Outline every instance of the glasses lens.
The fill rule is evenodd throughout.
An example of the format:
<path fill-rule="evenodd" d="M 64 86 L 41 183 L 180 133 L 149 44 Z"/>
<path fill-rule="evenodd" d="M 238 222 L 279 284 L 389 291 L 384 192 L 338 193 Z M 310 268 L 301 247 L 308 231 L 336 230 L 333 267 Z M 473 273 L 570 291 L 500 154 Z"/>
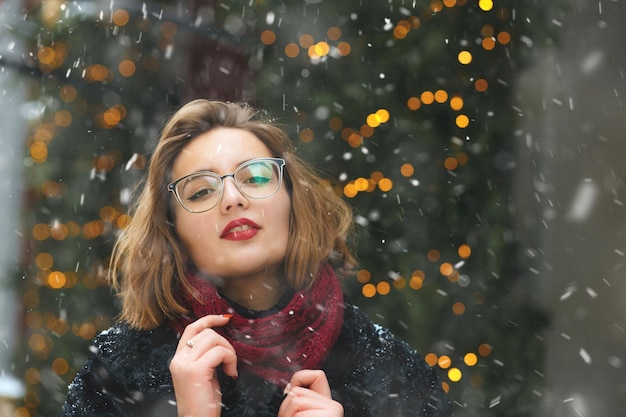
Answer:
<path fill-rule="evenodd" d="M 191 176 L 177 184 L 177 191 L 182 203 L 188 210 L 193 212 L 204 211 L 209 209 L 216 205 L 220 197 L 221 181 L 219 177 L 205 174 L 200 174 Z"/>
<path fill-rule="evenodd" d="M 268 160 L 261 160 L 259 161 L 252 161 L 240 167 L 235 174 L 234 178 L 239 188 L 243 193 L 252 198 L 262 198 L 269 197 L 277 191 L 280 185 L 280 168 L 276 162 Z"/>

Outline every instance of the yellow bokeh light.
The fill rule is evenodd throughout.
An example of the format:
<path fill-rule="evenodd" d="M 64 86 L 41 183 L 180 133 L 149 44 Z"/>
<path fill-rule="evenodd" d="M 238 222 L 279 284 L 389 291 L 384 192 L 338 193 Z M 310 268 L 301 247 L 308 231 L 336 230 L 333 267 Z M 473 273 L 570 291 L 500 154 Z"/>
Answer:
<path fill-rule="evenodd" d="M 348 138 L 348 142 L 351 147 L 356 148 L 362 145 L 363 143 L 363 138 L 359 133 L 355 132 L 354 132 L 350 134 Z"/>
<path fill-rule="evenodd" d="M 68 372 L 70 368 L 68 363 L 66 359 L 64 358 L 56 358 L 52 363 L 52 371 L 58 375 L 64 375 Z"/>
<path fill-rule="evenodd" d="M 305 143 L 309 143 L 313 141 L 314 137 L 314 135 L 313 131 L 309 128 L 305 128 L 300 132 L 299 137 L 300 140 Z"/>
<path fill-rule="evenodd" d="M 307 49 L 313 45 L 314 41 L 313 37 L 309 34 L 305 34 L 299 37 L 299 45 L 303 48 Z"/>
<path fill-rule="evenodd" d="M 290 43 L 285 46 L 284 51 L 285 55 L 290 58 L 294 58 L 298 56 L 300 51 L 300 49 L 297 44 L 294 43 Z"/>
<path fill-rule="evenodd" d="M 491 37 L 487 37 L 483 39 L 481 43 L 483 48 L 486 50 L 492 50 L 495 48 L 496 44 L 495 39 Z"/>
<path fill-rule="evenodd" d="M 410 280 L 409 281 L 409 287 L 414 290 L 419 290 L 422 288 L 423 284 L 423 278 L 422 278 L 418 276 L 412 276 Z"/>
<path fill-rule="evenodd" d="M 37 57 L 40 63 L 47 65 L 48 65 L 52 64 L 55 58 L 55 52 L 53 48 L 51 47 L 41 47 L 37 52 Z"/>
<path fill-rule="evenodd" d="M 399 276 L 394 279 L 392 283 L 394 288 L 398 289 L 402 289 L 406 287 L 407 281 L 403 276 Z"/>
<path fill-rule="evenodd" d="M 400 169 L 401 175 L 403 175 L 405 177 L 409 177 L 413 175 L 414 173 L 414 168 L 412 164 L 408 163 L 404 163 L 401 167 Z"/>
<path fill-rule="evenodd" d="M 330 51 L 330 45 L 326 42 L 322 41 L 317 43 L 314 48 L 315 50 L 315 54 L 320 57 L 322 57 L 327 56 Z"/>
<path fill-rule="evenodd" d="M 456 158 L 453 157 L 449 157 L 444 160 L 444 166 L 448 171 L 452 171 L 456 169 L 458 165 L 458 162 Z"/>
<path fill-rule="evenodd" d="M 54 114 L 54 121 L 57 126 L 61 127 L 65 127 L 69 126 L 72 122 L 72 116 L 70 112 L 66 110 L 60 110 Z"/>
<path fill-rule="evenodd" d="M 38 141 L 32 144 L 29 148 L 29 152 L 31 157 L 35 162 L 39 163 L 46 162 L 48 154 L 48 149 L 46 144 Z"/>
<path fill-rule="evenodd" d="M 35 263 L 38 268 L 42 270 L 50 270 L 54 263 L 54 259 L 52 255 L 46 252 L 42 252 L 37 255 L 35 259 Z"/>
<path fill-rule="evenodd" d="M 455 6 L 456 4 L 456 0 L 443 0 L 443 4 L 447 7 L 450 8 Z"/>
<path fill-rule="evenodd" d="M 441 264 L 439 269 L 441 274 L 442 275 L 446 276 L 450 275 L 453 271 L 454 270 L 453 266 L 449 263 L 447 262 L 445 262 Z"/>
<path fill-rule="evenodd" d="M 420 108 L 421 106 L 421 101 L 419 98 L 415 97 L 410 97 L 407 101 L 407 107 L 411 110 L 416 110 Z"/>
<path fill-rule="evenodd" d="M 50 236 L 55 240 L 59 240 L 57 241 L 64 240 L 68 235 L 68 229 L 66 225 L 58 222 L 53 224 L 50 228 Z"/>
<path fill-rule="evenodd" d="M 46 352 L 49 350 L 48 341 L 43 335 L 36 333 L 29 337 L 28 344 L 31 350 L 35 352 Z"/>
<path fill-rule="evenodd" d="M 478 4 L 481 10 L 482 9 L 484 11 L 488 11 L 492 10 L 493 6 L 493 0 L 479 0 Z"/>
<path fill-rule="evenodd" d="M 443 10 L 443 4 L 441 0 L 431 0 L 430 4 L 430 8 L 432 12 L 437 13 Z"/>
<path fill-rule="evenodd" d="M 465 313 L 465 305 L 461 302 L 457 302 L 453 304 L 452 309 L 453 313 L 456 315 L 461 315 Z"/>
<path fill-rule="evenodd" d="M 434 98 L 437 103 L 445 103 L 448 99 L 448 93 L 444 90 L 437 90 L 434 95 Z"/>
<path fill-rule="evenodd" d="M 86 76 L 88 81 L 103 81 L 107 79 L 108 75 L 108 71 L 107 67 L 101 64 L 96 64 L 87 68 Z"/>
<path fill-rule="evenodd" d="M 374 128 L 379 126 L 381 122 L 379 118 L 376 114 L 369 114 L 367 117 L 366 121 L 367 125 Z"/>
<path fill-rule="evenodd" d="M 364 284 L 370 281 L 371 277 L 371 273 L 367 270 L 363 269 L 357 272 L 357 279 L 359 282 Z"/>
<path fill-rule="evenodd" d="M 48 275 L 47 281 L 48 285 L 49 286 L 54 289 L 59 289 L 64 287 L 66 282 L 66 280 L 65 276 L 62 272 L 56 271 L 54 271 Z"/>
<path fill-rule="evenodd" d="M 59 96 L 61 100 L 67 103 L 71 102 L 75 100 L 77 96 L 77 91 L 75 87 L 71 85 L 64 85 L 59 91 Z"/>
<path fill-rule="evenodd" d="M 410 16 L 408 19 L 412 29 L 418 29 L 420 26 L 421 22 L 418 16 Z"/>
<path fill-rule="evenodd" d="M 486 24 L 487 25 L 483 25 L 480 32 L 483 37 L 490 37 L 494 35 L 495 31 L 494 27 L 492 25 Z"/>
<path fill-rule="evenodd" d="M 336 47 L 339 54 L 339 55 L 344 56 L 346 56 L 350 54 L 351 52 L 351 47 L 349 43 L 347 42 L 340 42 Z"/>
<path fill-rule="evenodd" d="M 31 385 L 35 385 L 40 383 L 41 381 L 41 376 L 40 372 L 37 368 L 33 367 L 28 369 L 27 369 L 24 375 L 24 378 L 27 383 Z"/>
<path fill-rule="evenodd" d="M 484 79 L 478 79 L 474 84 L 475 89 L 479 92 L 483 92 L 487 90 L 488 88 L 488 82 Z"/>
<path fill-rule="evenodd" d="M 113 12 L 112 17 L 112 21 L 116 26 L 120 26 L 121 27 L 126 25 L 129 21 L 129 14 L 126 10 L 122 9 L 118 9 Z"/>
<path fill-rule="evenodd" d="M 428 365 L 432 367 L 436 365 L 438 360 L 438 358 L 436 354 L 432 353 L 429 353 L 425 355 L 424 359 Z"/>
<path fill-rule="evenodd" d="M 363 124 L 359 130 L 359 134 L 363 137 L 371 137 L 374 133 L 374 128 L 366 124 Z"/>
<path fill-rule="evenodd" d="M 355 183 L 349 183 L 344 186 L 343 192 L 346 197 L 351 198 L 355 197 L 358 193 L 358 191 L 354 184 Z"/>
<path fill-rule="evenodd" d="M 472 62 L 472 54 L 468 51 L 460 51 L 458 55 L 458 60 L 461 64 L 466 65 Z"/>
<path fill-rule="evenodd" d="M 358 192 L 366 191 L 369 187 L 369 182 L 367 179 L 360 177 L 362 178 L 358 178 L 354 181 L 354 185 Z"/>
<path fill-rule="evenodd" d="M 476 365 L 478 360 L 478 358 L 476 354 L 472 353 L 467 353 L 464 357 L 464 362 L 466 365 L 471 367 Z"/>
<path fill-rule="evenodd" d="M 276 34 L 271 30 L 265 30 L 261 33 L 260 38 L 262 43 L 266 45 L 271 45 L 275 43 L 276 39 Z"/>
<path fill-rule="evenodd" d="M 449 368 L 451 366 L 452 362 L 449 356 L 445 355 L 443 355 L 438 358 L 437 363 L 440 368 L 445 369 Z"/>
<path fill-rule="evenodd" d="M 376 292 L 376 286 L 370 283 L 366 283 L 362 288 L 362 294 L 367 298 L 371 298 L 375 296 Z"/>
<path fill-rule="evenodd" d="M 376 285 L 376 289 L 379 294 L 382 295 L 386 295 L 390 293 L 391 288 L 390 284 L 386 281 L 381 281 Z"/>
<path fill-rule="evenodd" d="M 163 22 L 160 29 L 163 36 L 170 39 L 174 37 L 176 34 L 178 29 L 176 24 L 174 22 L 168 21 L 164 21 L 166 22 Z"/>
<path fill-rule="evenodd" d="M 456 116 L 456 125 L 460 128 L 464 128 L 468 127 L 470 121 L 468 116 L 463 114 Z"/>
<path fill-rule="evenodd" d="M 85 323 L 81 325 L 80 326 L 78 330 L 78 336 L 86 340 L 90 340 L 94 338 L 97 332 L 97 330 L 96 326 L 92 323 Z"/>
<path fill-rule="evenodd" d="M 429 105 L 433 103 L 435 98 L 434 95 L 434 93 L 430 91 L 425 91 L 421 93 L 420 98 L 421 102 L 426 105 Z"/>
<path fill-rule="evenodd" d="M 511 40 L 511 36 L 508 32 L 502 31 L 504 32 L 500 32 L 497 36 L 497 41 L 501 44 L 508 44 Z"/>
<path fill-rule="evenodd" d="M 470 246 L 466 244 L 461 244 L 458 249 L 458 253 L 461 258 L 466 259 L 470 257 L 471 255 L 471 248 Z"/>
<path fill-rule="evenodd" d="M 432 249 L 427 252 L 427 259 L 431 262 L 437 262 L 440 258 L 441 255 L 439 250 L 435 249 Z"/>
<path fill-rule="evenodd" d="M 333 26 L 328 29 L 326 34 L 329 40 L 335 41 L 341 38 L 342 34 L 342 32 L 340 28 L 335 26 Z"/>
<path fill-rule="evenodd" d="M 464 105 L 464 102 L 461 96 L 456 95 L 450 98 L 450 108 L 453 110 L 458 111 L 462 109 Z"/>
<path fill-rule="evenodd" d="M 118 72 L 124 77 L 130 77 L 135 74 L 136 70 L 136 66 L 134 62 L 132 61 L 127 59 L 120 62 L 118 66 Z"/>
<path fill-rule="evenodd" d="M 390 118 L 390 114 L 388 110 L 384 109 L 380 109 L 375 112 L 376 116 L 380 121 L 380 123 L 386 123 L 388 122 Z"/>
<path fill-rule="evenodd" d="M 462 378 L 462 372 L 457 368 L 451 368 L 448 372 L 448 378 L 453 382 L 457 382 L 461 380 Z"/>
<path fill-rule="evenodd" d="M 490 345 L 486 343 L 484 343 L 479 346 L 478 351 L 481 356 L 485 357 L 490 355 L 492 351 L 492 349 Z"/>
<path fill-rule="evenodd" d="M 29 308 L 35 308 L 39 306 L 40 302 L 40 300 L 39 295 L 37 291 L 29 290 L 27 291 L 26 291 L 22 297 L 22 301 L 25 306 Z"/>
<path fill-rule="evenodd" d="M 378 184 L 379 181 L 384 178 L 384 174 L 382 172 L 378 171 L 373 171 L 370 175 L 370 179 L 376 184 Z"/>
<path fill-rule="evenodd" d="M 334 131 L 340 131 L 343 127 L 343 122 L 341 118 L 337 117 L 331 117 L 328 122 L 329 128 Z"/>
<path fill-rule="evenodd" d="M 398 25 L 394 27 L 392 34 L 394 38 L 399 40 L 403 39 L 408 35 L 409 31 L 408 27 Z"/>
<path fill-rule="evenodd" d="M 393 183 L 391 179 L 387 178 L 383 178 L 377 184 L 380 190 L 384 192 L 387 192 L 391 190 L 393 186 Z"/>
<path fill-rule="evenodd" d="M 47 239 L 50 235 L 50 230 L 48 225 L 43 223 L 38 223 L 33 227 L 32 232 L 33 237 L 37 240 L 42 241 Z"/>

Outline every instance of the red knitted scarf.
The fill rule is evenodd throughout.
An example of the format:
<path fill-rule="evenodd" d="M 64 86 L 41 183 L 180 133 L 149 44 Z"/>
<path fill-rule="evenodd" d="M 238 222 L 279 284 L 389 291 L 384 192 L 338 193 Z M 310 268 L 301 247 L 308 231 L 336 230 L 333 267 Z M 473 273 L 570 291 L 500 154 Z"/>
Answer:
<path fill-rule="evenodd" d="M 294 372 L 300 369 L 318 369 L 326 358 L 337 339 L 343 324 L 343 297 L 341 288 L 331 266 L 323 265 L 312 289 L 296 292 L 286 306 L 276 313 L 260 318 L 250 319 L 237 314 L 228 301 L 219 294 L 216 286 L 196 274 L 187 277 L 192 286 L 202 295 L 201 303 L 188 293 L 186 300 L 196 319 L 206 315 L 233 314 L 228 325 L 214 329 L 229 341 L 236 351 L 240 372 L 248 372 L 254 374 L 279 386 L 284 387 Z M 187 318 L 181 322 L 172 323 L 172 327 L 180 333 L 195 319 Z"/>

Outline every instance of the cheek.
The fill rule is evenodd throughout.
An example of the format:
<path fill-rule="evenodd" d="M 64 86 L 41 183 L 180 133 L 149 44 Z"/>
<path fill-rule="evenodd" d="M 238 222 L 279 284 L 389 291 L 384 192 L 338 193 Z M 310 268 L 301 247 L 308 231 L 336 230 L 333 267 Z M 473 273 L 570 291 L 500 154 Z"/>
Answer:
<path fill-rule="evenodd" d="M 216 223 L 204 218 L 201 214 L 181 213 L 176 213 L 175 230 L 180 240 L 186 249 L 192 253 L 209 244 L 210 244 L 210 236 L 215 235 Z"/>

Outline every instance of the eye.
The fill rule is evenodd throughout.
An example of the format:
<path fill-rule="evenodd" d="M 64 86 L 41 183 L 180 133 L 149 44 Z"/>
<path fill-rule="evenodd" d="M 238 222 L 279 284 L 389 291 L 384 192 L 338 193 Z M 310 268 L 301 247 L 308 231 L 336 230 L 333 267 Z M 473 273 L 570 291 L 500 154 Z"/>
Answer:
<path fill-rule="evenodd" d="M 182 199 L 193 202 L 210 198 L 219 191 L 219 181 L 211 177 L 202 176 L 198 177 L 193 177 L 189 179 L 184 183 L 180 192 Z"/>
<path fill-rule="evenodd" d="M 274 173 L 272 165 L 266 162 L 257 162 L 249 165 L 240 170 L 237 174 L 237 180 L 241 185 L 261 186 L 273 182 Z"/>

